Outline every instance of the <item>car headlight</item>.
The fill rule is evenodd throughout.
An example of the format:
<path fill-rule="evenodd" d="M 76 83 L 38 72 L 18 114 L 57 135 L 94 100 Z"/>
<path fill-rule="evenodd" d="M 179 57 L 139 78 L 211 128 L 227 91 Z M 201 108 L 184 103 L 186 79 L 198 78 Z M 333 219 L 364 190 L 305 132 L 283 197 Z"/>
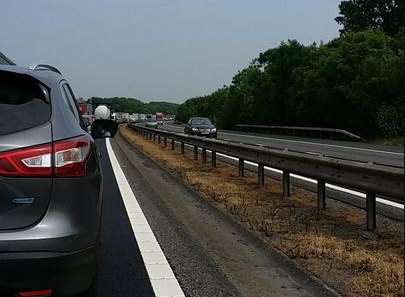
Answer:
<path fill-rule="evenodd" d="M 198 132 L 199 131 L 198 128 L 192 128 L 193 133 L 194 132 Z"/>
<path fill-rule="evenodd" d="M 212 130 L 210 131 L 214 133 L 218 131 L 217 130 L 216 128 L 212 128 L 214 129 L 210 129 Z"/>

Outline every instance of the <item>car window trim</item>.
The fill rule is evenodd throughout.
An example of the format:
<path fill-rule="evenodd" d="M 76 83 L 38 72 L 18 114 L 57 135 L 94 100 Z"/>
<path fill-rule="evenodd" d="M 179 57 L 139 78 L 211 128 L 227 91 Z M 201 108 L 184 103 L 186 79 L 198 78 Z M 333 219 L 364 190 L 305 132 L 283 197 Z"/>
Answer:
<path fill-rule="evenodd" d="M 82 114 L 81 116 L 79 105 L 77 100 L 71 87 L 69 83 L 66 83 L 66 85 L 69 91 L 74 102 L 77 113 L 79 120 L 79 122 L 81 126 L 84 130 L 86 130 L 86 126 L 83 119 Z"/>
<path fill-rule="evenodd" d="M 76 119 L 78 120 L 77 114 L 76 116 L 72 103 L 70 99 L 69 100 L 69 95 L 67 94 L 65 89 L 64 86 L 68 83 L 64 80 L 60 82 L 60 89 L 63 97 L 69 107 L 70 110 Z"/>

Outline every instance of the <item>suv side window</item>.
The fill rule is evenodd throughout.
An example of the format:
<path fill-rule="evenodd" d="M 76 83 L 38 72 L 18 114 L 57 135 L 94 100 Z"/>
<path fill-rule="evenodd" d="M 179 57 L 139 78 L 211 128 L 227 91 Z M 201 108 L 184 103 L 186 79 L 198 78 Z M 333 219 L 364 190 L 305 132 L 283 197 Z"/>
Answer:
<path fill-rule="evenodd" d="M 81 127 L 84 129 L 86 128 L 83 120 L 80 114 L 77 102 L 71 89 L 69 85 L 65 82 L 64 84 L 63 82 L 62 88 L 63 94 L 68 105 L 73 114 L 78 121 Z"/>
<path fill-rule="evenodd" d="M 61 86 L 61 88 L 62 94 L 66 104 L 67 105 L 69 109 L 75 117 L 77 119 L 78 119 L 77 110 L 75 113 L 75 109 L 73 104 L 73 100 L 69 94 L 69 93 L 66 89 L 66 83 L 63 83 Z"/>

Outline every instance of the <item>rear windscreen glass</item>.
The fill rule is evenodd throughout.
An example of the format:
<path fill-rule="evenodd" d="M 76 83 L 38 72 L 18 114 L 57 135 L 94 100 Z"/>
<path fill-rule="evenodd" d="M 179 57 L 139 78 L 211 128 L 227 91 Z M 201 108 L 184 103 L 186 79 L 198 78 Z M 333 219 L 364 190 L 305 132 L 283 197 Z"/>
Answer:
<path fill-rule="evenodd" d="M 0 71 L 0 135 L 2 135 L 24 130 L 40 125 L 49 121 L 51 113 L 51 108 L 47 92 L 45 87 L 41 85 L 35 80 L 27 76 L 23 75 L 12 74 Z"/>

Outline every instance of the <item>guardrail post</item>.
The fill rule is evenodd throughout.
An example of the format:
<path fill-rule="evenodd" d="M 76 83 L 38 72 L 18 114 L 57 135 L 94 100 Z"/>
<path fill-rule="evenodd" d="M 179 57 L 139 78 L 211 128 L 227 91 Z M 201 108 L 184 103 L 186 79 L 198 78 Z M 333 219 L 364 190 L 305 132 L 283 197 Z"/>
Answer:
<path fill-rule="evenodd" d="M 162 136 L 158 135 L 158 144 L 162 143 L 161 142 L 161 137 Z"/>
<path fill-rule="evenodd" d="M 166 149 L 167 145 L 167 137 L 164 137 L 164 146 Z"/>
<path fill-rule="evenodd" d="M 211 151 L 211 164 L 214 169 L 216 166 L 216 153 L 215 151 Z"/>
<path fill-rule="evenodd" d="M 259 186 L 263 186 L 264 184 L 264 164 L 259 163 L 258 166 L 258 182 Z"/>
<path fill-rule="evenodd" d="M 196 146 L 194 146 L 194 160 L 198 160 L 198 147 Z"/>
<path fill-rule="evenodd" d="M 171 150 L 174 150 L 175 148 L 175 142 L 173 138 L 171 141 Z"/>
<path fill-rule="evenodd" d="M 181 154 L 184 154 L 185 150 L 185 147 L 184 142 L 181 142 Z"/>
<path fill-rule="evenodd" d="M 318 180 L 317 183 L 317 203 L 318 211 L 323 210 L 326 208 L 326 194 L 325 181 L 323 180 Z"/>
<path fill-rule="evenodd" d="M 240 177 L 244 177 L 244 160 L 243 158 L 239 158 L 239 175 Z"/>
<path fill-rule="evenodd" d="M 282 180 L 283 194 L 283 198 L 290 197 L 290 173 L 286 170 L 284 170 L 283 173 Z"/>
<path fill-rule="evenodd" d="M 156 139 L 156 133 L 153 133 L 153 140 L 155 143 Z"/>
<path fill-rule="evenodd" d="M 367 193 L 366 196 L 366 201 L 367 221 L 367 229 L 368 231 L 372 231 L 375 230 L 376 226 L 376 194 L 374 193 Z"/>
<path fill-rule="evenodd" d="M 202 162 L 204 165 L 207 161 L 207 156 L 206 149 L 204 148 L 202 148 Z"/>

